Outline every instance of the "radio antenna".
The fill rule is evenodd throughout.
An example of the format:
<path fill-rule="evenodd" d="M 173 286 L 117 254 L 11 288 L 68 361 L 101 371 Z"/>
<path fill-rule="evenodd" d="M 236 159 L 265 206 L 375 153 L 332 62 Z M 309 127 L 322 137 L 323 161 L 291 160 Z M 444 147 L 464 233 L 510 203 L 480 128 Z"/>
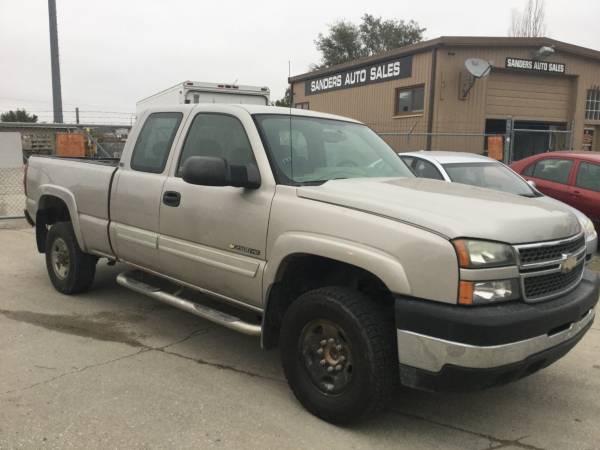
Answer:
<path fill-rule="evenodd" d="M 293 157 L 292 134 L 292 104 L 293 94 L 292 85 L 290 80 L 291 76 L 291 60 L 288 60 L 288 86 L 290 94 L 288 99 L 289 101 L 289 132 L 290 154 L 290 164 L 291 178 L 294 182 L 293 169 Z"/>

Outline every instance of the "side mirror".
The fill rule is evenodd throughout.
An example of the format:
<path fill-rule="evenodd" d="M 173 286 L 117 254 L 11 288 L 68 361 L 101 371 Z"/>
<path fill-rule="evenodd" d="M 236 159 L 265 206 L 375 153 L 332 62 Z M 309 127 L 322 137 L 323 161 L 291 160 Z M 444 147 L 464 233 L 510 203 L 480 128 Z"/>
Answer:
<path fill-rule="evenodd" d="M 241 187 L 251 189 L 255 189 L 259 187 L 261 182 L 258 170 L 254 165 L 245 166 L 237 165 L 229 165 L 225 158 L 217 157 L 194 156 L 188 158 L 183 165 L 182 173 L 182 177 L 185 182 L 196 185 L 215 186 L 226 186 Z"/>
<path fill-rule="evenodd" d="M 535 181 L 531 180 L 527 180 L 527 182 L 533 189 L 537 189 L 537 187 Z"/>

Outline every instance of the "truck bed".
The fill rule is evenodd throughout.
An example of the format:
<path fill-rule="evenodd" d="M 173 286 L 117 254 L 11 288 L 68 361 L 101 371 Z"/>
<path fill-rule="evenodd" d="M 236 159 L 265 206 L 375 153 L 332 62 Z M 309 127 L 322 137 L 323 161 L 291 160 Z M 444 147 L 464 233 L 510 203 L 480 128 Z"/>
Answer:
<path fill-rule="evenodd" d="M 119 160 L 115 158 L 106 158 L 98 159 L 73 157 L 31 156 L 28 161 L 26 185 L 27 191 L 27 210 L 31 217 L 35 219 L 38 208 L 44 208 L 45 198 L 51 196 L 60 198 L 69 208 L 75 231 L 81 247 L 91 253 L 99 253 L 112 255 L 107 230 L 109 218 L 109 193 L 113 175 L 118 169 Z"/>

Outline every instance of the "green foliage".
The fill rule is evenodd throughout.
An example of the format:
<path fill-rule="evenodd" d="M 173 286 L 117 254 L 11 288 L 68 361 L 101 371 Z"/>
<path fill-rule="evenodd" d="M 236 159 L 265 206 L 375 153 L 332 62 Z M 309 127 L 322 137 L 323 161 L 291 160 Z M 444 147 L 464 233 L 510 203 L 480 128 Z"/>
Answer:
<path fill-rule="evenodd" d="M 426 28 L 421 28 L 418 23 L 412 20 L 406 22 L 402 20 L 384 20 L 380 17 L 366 14 L 361 17 L 362 22 L 358 25 L 345 21 L 338 21 L 329 27 L 329 32 L 325 35 L 320 33 L 315 43 L 322 56 L 321 64 L 314 65 L 314 69 L 331 66 L 363 57 L 373 55 L 421 41 Z"/>
<path fill-rule="evenodd" d="M 10 111 L 0 114 L 0 122 L 29 122 L 34 123 L 38 121 L 38 116 L 34 114 L 27 113 L 25 109 L 18 109 L 15 111 Z"/>
<path fill-rule="evenodd" d="M 367 55 L 366 50 L 363 44 L 359 27 L 352 23 L 344 21 L 340 21 L 330 26 L 328 35 L 324 35 L 320 33 L 315 43 L 322 56 L 322 62 L 317 68 L 331 66 L 362 57 Z"/>
<path fill-rule="evenodd" d="M 274 105 L 276 106 L 285 107 L 290 107 L 291 105 L 291 91 L 289 86 L 286 90 L 283 98 L 275 101 Z"/>

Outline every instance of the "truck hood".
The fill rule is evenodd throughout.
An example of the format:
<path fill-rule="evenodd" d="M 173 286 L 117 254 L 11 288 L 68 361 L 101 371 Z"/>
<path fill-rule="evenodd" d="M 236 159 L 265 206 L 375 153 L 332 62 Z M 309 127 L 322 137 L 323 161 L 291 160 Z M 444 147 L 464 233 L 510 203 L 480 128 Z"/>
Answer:
<path fill-rule="evenodd" d="M 499 241 L 514 244 L 561 239 L 578 233 L 581 229 L 578 221 L 567 206 L 552 202 L 543 202 L 498 191 L 460 184 L 421 178 L 362 178 L 329 181 L 319 186 L 305 186 L 297 188 L 297 195 L 303 198 L 332 204 L 386 217 L 436 232 L 450 239 L 461 237 L 476 238 Z"/>

